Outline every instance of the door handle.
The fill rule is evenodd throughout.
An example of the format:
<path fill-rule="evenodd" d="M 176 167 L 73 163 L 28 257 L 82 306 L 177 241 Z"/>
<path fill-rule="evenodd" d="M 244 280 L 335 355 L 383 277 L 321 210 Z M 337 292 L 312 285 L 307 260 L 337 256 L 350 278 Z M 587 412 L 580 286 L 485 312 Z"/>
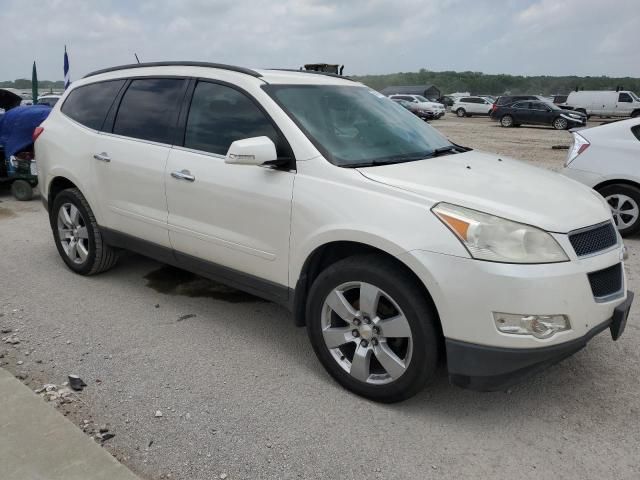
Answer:
<path fill-rule="evenodd" d="M 191 171 L 184 169 L 180 171 L 175 171 L 171 172 L 171 176 L 174 178 L 191 182 L 195 182 L 195 176 L 191 175 Z"/>
<path fill-rule="evenodd" d="M 112 160 L 106 152 L 101 152 L 103 153 L 95 154 L 94 153 L 93 158 L 99 161 L 108 162 L 109 162 Z"/>

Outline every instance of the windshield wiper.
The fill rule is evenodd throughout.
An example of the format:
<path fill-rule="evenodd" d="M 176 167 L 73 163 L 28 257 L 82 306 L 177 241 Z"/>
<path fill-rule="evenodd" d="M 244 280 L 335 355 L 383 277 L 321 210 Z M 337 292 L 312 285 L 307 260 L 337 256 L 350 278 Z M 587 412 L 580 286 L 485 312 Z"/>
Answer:
<path fill-rule="evenodd" d="M 447 146 L 441 147 L 434 150 L 433 151 L 429 156 L 430 157 L 435 157 L 446 154 L 459 153 L 462 151 L 458 146 L 453 145 L 449 145 Z"/>

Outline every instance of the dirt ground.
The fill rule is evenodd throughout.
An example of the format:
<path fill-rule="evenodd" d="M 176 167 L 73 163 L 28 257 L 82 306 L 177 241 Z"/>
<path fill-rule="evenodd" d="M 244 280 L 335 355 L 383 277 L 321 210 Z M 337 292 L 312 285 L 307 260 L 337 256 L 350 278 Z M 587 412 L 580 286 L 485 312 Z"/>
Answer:
<path fill-rule="evenodd" d="M 444 371 L 431 387 L 408 401 L 394 405 L 379 405 L 352 395 L 333 382 L 315 358 L 304 329 L 294 328 L 290 315 L 280 307 L 189 274 L 180 273 L 138 255 L 127 255 L 113 270 L 94 277 L 78 277 L 65 268 L 53 244 L 47 216 L 38 198 L 30 202 L 16 202 L 7 192 L 0 192 L 0 335 L 17 339 L 19 344 L 0 342 L 0 364 L 35 390 L 47 383 L 61 385 L 71 373 L 80 375 L 89 386 L 68 397 L 57 408 L 94 438 L 104 424 L 114 436 L 103 444 L 116 457 L 145 479 L 340 479 L 344 478 L 401 479 L 640 479 L 640 301 L 635 301 L 626 331 L 620 340 L 613 343 L 607 331 L 594 338 L 586 349 L 505 392 L 477 393 L 450 386 Z M 487 118 L 459 118 L 449 115 L 431 124 L 459 144 L 521 159 L 552 170 L 561 169 L 567 150 L 552 150 L 552 145 L 570 145 L 570 133 L 546 128 L 524 127 L 505 130 Z M 640 291 L 640 239 L 625 239 L 630 255 L 626 268 L 630 290 Z"/>

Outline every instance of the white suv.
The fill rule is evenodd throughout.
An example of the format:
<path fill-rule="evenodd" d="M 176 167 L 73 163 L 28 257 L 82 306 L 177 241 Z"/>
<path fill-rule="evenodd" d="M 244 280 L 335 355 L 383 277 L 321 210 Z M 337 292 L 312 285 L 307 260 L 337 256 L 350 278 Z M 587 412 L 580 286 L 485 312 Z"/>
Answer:
<path fill-rule="evenodd" d="M 169 62 L 125 66 L 96 72 L 74 83 L 34 135 L 44 204 L 48 210 L 55 244 L 67 267 L 82 275 L 96 274 L 115 265 L 119 249 L 131 250 L 215 279 L 287 306 L 293 312 L 296 325 L 306 325 L 313 348 L 327 371 L 346 388 L 377 401 L 394 402 L 415 394 L 434 376 L 440 356 L 446 357 L 452 383 L 481 390 L 499 389 L 582 348 L 596 334 L 608 328 L 616 340 L 624 328 L 633 295 L 625 290 L 622 242 L 613 225 L 608 205 L 593 190 L 558 175 L 506 158 L 457 146 L 399 105 L 367 87 L 347 79 L 314 73 L 246 69 L 215 64 Z"/>
<path fill-rule="evenodd" d="M 473 115 L 489 115 L 491 111 L 493 103 L 486 98 L 478 96 L 470 96 L 466 97 L 457 98 L 450 110 L 459 117 L 470 117 Z"/>

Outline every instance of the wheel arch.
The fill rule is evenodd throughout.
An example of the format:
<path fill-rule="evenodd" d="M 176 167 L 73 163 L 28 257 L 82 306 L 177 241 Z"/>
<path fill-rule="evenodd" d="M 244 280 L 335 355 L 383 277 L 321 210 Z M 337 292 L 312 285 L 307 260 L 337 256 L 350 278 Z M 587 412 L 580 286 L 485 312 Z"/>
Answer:
<path fill-rule="evenodd" d="M 327 267 L 338 261 L 351 256 L 368 254 L 381 256 L 387 258 L 412 278 L 423 292 L 437 319 L 437 325 L 440 337 L 444 338 L 438 310 L 431 294 L 424 283 L 409 265 L 396 256 L 378 247 L 356 241 L 331 241 L 315 248 L 306 258 L 300 271 L 296 284 L 292 308 L 296 326 L 306 326 L 305 311 L 308 293 L 316 277 Z"/>
<path fill-rule="evenodd" d="M 592 188 L 597 191 L 607 186 L 619 184 L 630 186 L 636 188 L 640 190 L 640 183 L 632 180 L 626 179 L 610 179 L 599 183 Z"/>
<path fill-rule="evenodd" d="M 62 191 L 69 188 L 79 188 L 76 184 L 68 178 L 64 176 L 56 176 L 48 183 L 47 194 L 47 199 L 48 211 L 52 210 L 54 200 L 57 195 Z"/>

